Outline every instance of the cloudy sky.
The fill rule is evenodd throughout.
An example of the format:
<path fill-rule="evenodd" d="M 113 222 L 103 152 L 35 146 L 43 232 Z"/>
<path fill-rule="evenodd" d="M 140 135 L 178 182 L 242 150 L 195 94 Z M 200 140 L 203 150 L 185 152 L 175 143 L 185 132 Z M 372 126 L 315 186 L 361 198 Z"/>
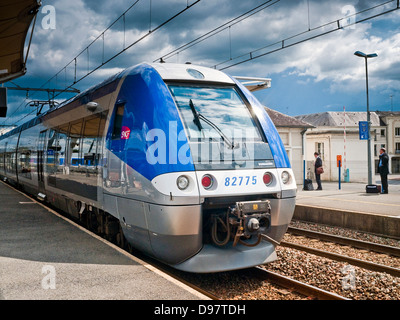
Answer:
<path fill-rule="evenodd" d="M 162 57 L 168 62 L 185 62 L 218 68 L 231 75 L 266 77 L 272 78 L 272 88 L 255 93 L 257 97 L 264 105 L 290 115 L 296 115 L 328 111 L 343 111 L 343 106 L 349 111 L 366 111 L 365 74 L 364 59 L 354 56 L 354 52 L 377 53 L 379 57 L 368 60 L 371 110 L 391 110 L 400 111 L 400 9 L 356 24 L 351 24 L 397 7 L 397 1 L 373 0 L 339 0 L 335 1 L 299 0 L 139 0 L 120 0 L 108 1 L 86 0 L 43 0 L 41 9 L 38 14 L 27 65 L 28 74 L 12 82 L 24 87 L 63 88 L 72 84 L 75 73 L 75 57 L 81 52 L 77 59 L 76 75 L 79 79 L 131 44 L 137 42 L 117 57 L 74 85 L 76 89 L 84 90 L 123 69 L 141 62 L 152 62 Z M 26 93 L 9 90 L 9 107 L 7 121 L 0 120 L 0 124 L 21 124 L 31 116 L 20 119 L 33 109 L 26 106 Z M 157 30 L 153 30 L 191 4 L 187 10 Z M 31 93 L 29 99 L 47 99 L 47 94 Z M 103 31 L 131 6 L 130 10 L 102 35 Z M 57 96 L 58 101 L 71 97 L 71 93 Z M 179 49 L 196 39 L 201 40 Z M 282 41 L 287 48 L 279 50 L 282 46 Z M 343 28 L 336 31 L 338 24 Z M 83 49 L 92 43 L 88 50 Z M 243 61 L 260 56 L 250 61 Z"/>

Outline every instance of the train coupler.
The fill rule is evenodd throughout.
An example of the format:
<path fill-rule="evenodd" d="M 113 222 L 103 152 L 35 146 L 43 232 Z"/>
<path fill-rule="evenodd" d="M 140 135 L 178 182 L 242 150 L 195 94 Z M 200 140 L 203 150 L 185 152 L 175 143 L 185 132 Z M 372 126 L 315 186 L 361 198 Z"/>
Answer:
<path fill-rule="evenodd" d="M 216 214 L 212 216 L 212 236 L 213 242 L 217 245 L 222 246 L 228 243 L 231 238 L 233 239 L 233 247 L 240 243 L 246 246 L 255 246 L 259 244 L 263 236 L 269 228 L 271 224 L 271 208 L 269 200 L 259 200 L 257 201 L 248 201 L 236 202 L 235 206 L 229 207 L 227 211 L 223 214 Z M 253 237 L 257 238 L 256 242 L 252 243 L 245 241 Z M 221 241 L 219 236 L 224 233 L 224 239 Z"/>
<path fill-rule="evenodd" d="M 251 246 L 255 246 L 260 243 L 262 238 L 262 234 L 267 231 L 271 224 L 271 217 L 270 213 L 271 211 L 270 200 L 257 200 L 259 201 L 254 201 L 236 202 L 236 204 L 231 210 L 231 214 L 237 217 L 237 221 L 239 222 L 239 226 L 236 230 L 236 233 L 234 237 L 233 245 L 236 246 L 239 241 L 242 245 Z M 248 239 L 252 237 L 252 236 L 256 236 L 258 240 L 254 243 L 250 243 L 242 241 L 241 239 Z"/>

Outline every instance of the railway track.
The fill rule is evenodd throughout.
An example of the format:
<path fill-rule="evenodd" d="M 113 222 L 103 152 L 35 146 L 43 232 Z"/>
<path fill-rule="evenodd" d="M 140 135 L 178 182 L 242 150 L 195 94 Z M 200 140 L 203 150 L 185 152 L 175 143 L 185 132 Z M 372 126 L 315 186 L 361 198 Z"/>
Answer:
<path fill-rule="evenodd" d="M 267 281 L 273 283 L 278 286 L 306 297 L 310 299 L 327 300 L 352 300 L 348 298 L 336 293 L 322 289 L 317 287 L 278 273 L 267 270 L 262 267 L 257 267 L 239 271 L 242 275 L 248 278 L 257 278 L 260 282 Z M 399 248 L 353 239 L 346 238 L 308 230 L 290 227 L 288 232 L 293 234 L 305 236 L 321 240 L 373 251 L 389 255 L 400 256 Z M 400 278 L 400 269 L 395 268 L 334 253 L 288 242 L 282 240 L 281 246 L 291 248 L 333 260 L 348 263 L 368 270 L 387 273 Z M 190 286 L 199 287 L 199 291 L 213 299 L 227 299 L 223 296 L 219 297 L 213 294 L 208 290 L 202 289 L 202 286 L 195 286 L 191 280 L 182 280 Z M 183 278 L 177 277 L 179 281 Z"/>
<path fill-rule="evenodd" d="M 256 267 L 250 269 L 236 271 L 248 278 L 257 278 L 261 283 L 267 281 L 287 290 L 311 299 L 324 300 L 352 300 L 334 292 L 328 291 L 281 274 L 267 270 L 262 267 Z M 294 235 L 299 235 L 320 240 L 353 247 L 355 248 L 373 251 L 379 253 L 400 257 L 400 248 L 354 239 L 313 231 L 297 228 L 289 227 L 288 232 Z M 282 240 L 281 245 L 285 247 L 291 248 L 333 260 L 343 262 L 369 270 L 379 272 L 383 272 L 400 278 L 400 269 L 338 254 L 305 246 L 287 242 Z M 214 294 L 208 289 L 204 289 L 202 285 L 195 285 L 194 281 L 190 280 L 190 276 L 186 277 L 177 276 L 174 269 L 169 271 L 163 268 L 163 271 L 175 277 L 189 286 L 199 291 L 213 300 L 226 299 L 225 295 L 219 296 Z"/>
<path fill-rule="evenodd" d="M 214 300 L 222 300 L 219 296 L 206 289 L 200 285 L 195 284 L 195 282 L 190 280 L 189 274 L 172 268 L 150 257 L 144 255 L 140 253 L 138 254 L 135 253 L 135 256 L 138 255 L 140 256 L 140 259 L 150 264 L 176 280 L 181 282 L 193 289 L 208 297 L 209 299 Z M 182 274 L 186 274 L 188 276 L 182 276 Z M 133 254 L 133 253 L 128 250 L 129 253 Z"/>
<path fill-rule="evenodd" d="M 294 235 L 299 235 L 317 239 L 336 243 L 355 247 L 356 248 L 364 249 L 376 252 L 395 256 L 400 258 L 400 248 L 384 245 L 374 243 L 345 237 L 314 231 L 298 228 L 293 227 L 289 227 L 287 232 Z"/>
<path fill-rule="evenodd" d="M 266 270 L 261 267 L 256 267 L 245 271 L 250 273 L 261 280 L 267 280 L 272 282 L 278 285 L 301 294 L 306 296 L 320 300 L 351 300 L 332 292 L 327 291 L 311 285 L 293 279 L 289 277 L 284 276 L 274 272 Z"/>
<path fill-rule="evenodd" d="M 379 272 L 384 272 L 397 277 L 400 277 L 400 269 L 388 266 L 343 255 L 324 250 L 317 249 L 287 241 L 282 241 L 280 245 L 287 247 L 303 251 L 337 261 L 344 262 L 369 270 Z M 396 256 L 400 256 L 400 249 L 398 248 L 353 239 L 330 235 L 323 233 L 290 227 L 288 232 L 293 234 L 305 236 L 312 238 L 316 238 L 320 240 L 332 242 L 369 250 L 386 254 L 391 254 Z"/>
<path fill-rule="evenodd" d="M 317 288 L 313 286 L 267 270 L 259 267 L 245 270 L 240 270 L 240 273 L 246 274 L 250 277 L 258 278 L 260 284 L 261 283 L 266 280 L 290 291 L 298 293 L 306 297 L 324 300 L 348 300 L 348 299 L 340 295 Z M 159 263 L 149 258 L 149 260 L 144 256 L 139 254 L 140 259 L 145 260 L 145 261 L 166 273 L 170 276 L 182 282 L 193 289 L 213 300 L 226 299 L 230 299 L 231 297 L 224 295 L 218 295 L 219 290 L 212 290 L 201 284 L 195 283 L 189 276 L 183 277 L 175 272 L 175 270 Z M 300 232 L 298 228 L 290 228 L 289 232 Z M 73 220 L 69 216 L 61 213 L 66 219 Z M 125 250 L 132 254 L 131 250 L 125 247 Z M 243 286 L 246 286 L 246 280 L 243 278 Z M 312 232 L 313 236 L 316 237 L 316 232 Z M 120 247 L 121 243 L 117 243 L 113 242 Z M 303 230 L 301 230 L 303 236 L 305 234 Z M 299 250 L 304 250 L 304 248 L 299 248 Z M 53 209 L 51 207 L 47 206 L 49 209 Z M 286 243 L 282 243 L 282 245 L 287 245 Z M 240 292 L 241 288 L 236 290 Z M 132 253 L 137 256 L 136 252 Z M 328 241 L 332 241 L 331 237 Z M 225 281 L 221 281 L 222 284 Z M 35 202 L 37 201 L 32 198 Z"/>

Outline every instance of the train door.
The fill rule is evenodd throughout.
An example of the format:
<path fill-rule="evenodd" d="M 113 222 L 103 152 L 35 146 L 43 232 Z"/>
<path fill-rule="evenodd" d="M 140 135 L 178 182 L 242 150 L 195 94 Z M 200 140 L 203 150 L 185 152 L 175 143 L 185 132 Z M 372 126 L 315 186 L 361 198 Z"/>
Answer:
<path fill-rule="evenodd" d="M 45 188 L 44 181 L 44 161 L 45 143 L 47 130 L 45 130 L 40 132 L 38 143 L 37 156 L 37 166 L 38 186 L 39 192 L 43 192 Z"/>
<path fill-rule="evenodd" d="M 6 151 L 8 143 L 9 142 L 5 142 L 4 148 L 3 151 L 3 159 L 2 159 L 3 161 L 3 165 L 1 169 L 1 171 L 2 169 L 5 177 L 6 173 Z"/>

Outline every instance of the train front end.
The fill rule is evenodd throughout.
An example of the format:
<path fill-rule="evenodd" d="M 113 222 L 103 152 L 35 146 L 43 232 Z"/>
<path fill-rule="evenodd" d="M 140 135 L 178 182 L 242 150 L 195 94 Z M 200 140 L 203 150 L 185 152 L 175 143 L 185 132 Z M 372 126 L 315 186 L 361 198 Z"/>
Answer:
<path fill-rule="evenodd" d="M 268 263 L 276 259 L 276 248 L 286 231 L 294 212 L 296 192 L 296 182 L 282 142 L 264 108 L 251 93 L 236 80 L 217 70 L 191 65 L 169 64 L 153 64 L 146 67 L 152 75 L 146 86 L 154 86 L 164 96 L 164 102 L 152 101 L 155 107 L 147 108 L 149 121 L 142 122 L 142 134 L 146 141 L 140 161 L 133 154 L 129 156 L 129 148 L 124 149 L 131 168 L 147 191 L 147 200 L 145 194 L 135 199 L 143 202 L 144 228 L 136 228 L 134 221 L 130 224 L 119 214 L 127 241 L 135 243 L 138 234 L 145 232 L 149 244 L 138 245 L 152 255 L 180 270 L 202 273 L 239 269 Z M 133 118 L 138 117 L 137 112 L 132 114 Z"/>

